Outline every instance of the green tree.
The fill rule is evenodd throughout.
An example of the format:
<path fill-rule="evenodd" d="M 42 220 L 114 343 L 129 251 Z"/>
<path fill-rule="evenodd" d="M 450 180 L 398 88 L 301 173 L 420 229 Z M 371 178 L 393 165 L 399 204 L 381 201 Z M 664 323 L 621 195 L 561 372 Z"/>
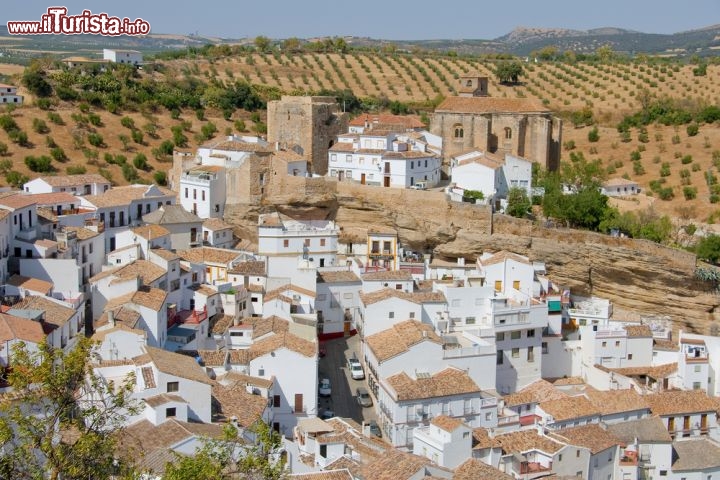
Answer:
<path fill-rule="evenodd" d="M 29 181 L 29 177 L 26 176 L 16 171 L 12 170 L 5 173 L 5 179 L 8 184 L 13 187 L 18 188 Z"/>
<path fill-rule="evenodd" d="M 598 129 L 599 128 L 595 127 L 589 131 L 588 134 L 588 141 L 592 143 L 598 142 L 600 137 L 599 134 Z"/>
<path fill-rule="evenodd" d="M 36 66 L 31 66 L 26 69 L 22 77 L 22 84 L 34 95 L 38 97 L 49 97 L 52 93 L 52 87 L 45 78 L 44 71 Z"/>
<path fill-rule="evenodd" d="M 528 213 L 532 205 L 531 201 L 528 197 L 526 190 L 518 187 L 512 187 L 508 193 L 508 204 L 505 210 L 508 215 L 520 218 L 525 217 Z"/>
<path fill-rule="evenodd" d="M 495 73 L 497 78 L 500 83 L 508 83 L 517 84 L 520 76 L 524 74 L 523 66 L 517 61 L 508 62 L 504 61 L 498 64 Z"/>
<path fill-rule="evenodd" d="M 69 352 L 42 343 L 37 350 L 27 348 L 22 342 L 12 347 L 12 370 L 8 378 L 15 400 L 1 403 L 0 428 L 0 445 L 4 454 L 0 459 L 0 478 L 27 479 L 76 480 L 92 478 L 109 478 L 123 467 L 114 457 L 117 436 L 128 414 L 134 414 L 140 411 L 130 398 L 134 385 L 132 375 L 123 382 L 106 382 L 93 373 L 90 363 L 94 344 L 83 336 Z M 86 392 L 93 392 L 93 402 L 80 400 Z"/>
<path fill-rule="evenodd" d="M 717 264 L 720 259 L 720 236 L 716 235 L 709 235 L 699 240 L 695 247 L 695 252 L 698 258 L 712 263 Z"/>
<path fill-rule="evenodd" d="M 271 41 L 268 37 L 260 35 L 260 36 L 255 37 L 254 42 L 256 48 L 259 52 L 263 53 L 267 53 L 270 49 Z"/>
<path fill-rule="evenodd" d="M 302 49 L 300 41 L 297 37 L 292 37 L 285 40 L 281 44 L 283 52 L 294 53 L 299 53 Z"/>
<path fill-rule="evenodd" d="M 284 462 L 278 454 L 282 444 L 280 435 L 263 422 L 258 422 L 250 429 L 255 437 L 254 443 L 249 444 L 241 443 L 233 427 L 228 426 L 225 431 L 225 438 L 221 440 L 213 440 L 207 441 L 194 457 L 180 457 L 176 461 L 168 463 L 165 468 L 164 480 L 228 480 L 236 478 L 241 478 L 251 480 L 278 480 L 284 477 Z"/>

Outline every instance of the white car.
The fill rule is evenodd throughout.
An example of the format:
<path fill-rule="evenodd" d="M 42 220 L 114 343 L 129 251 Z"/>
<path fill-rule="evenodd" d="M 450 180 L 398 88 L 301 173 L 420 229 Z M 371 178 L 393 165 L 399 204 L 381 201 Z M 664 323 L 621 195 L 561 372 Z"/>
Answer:
<path fill-rule="evenodd" d="M 360 363 L 356 358 L 352 358 L 348 360 L 348 368 L 351 374 L 352 379 L 359 380 L 364 379 L 365 377 L 364 369 Z"/>
<path fill-rule="evenodd" d="M 318 392 L 320 396 L 327 397 L 331 396 L 331 387 L 330 380 L 327 378 L 322 378 L 319 383 L 319 387 Z"/>

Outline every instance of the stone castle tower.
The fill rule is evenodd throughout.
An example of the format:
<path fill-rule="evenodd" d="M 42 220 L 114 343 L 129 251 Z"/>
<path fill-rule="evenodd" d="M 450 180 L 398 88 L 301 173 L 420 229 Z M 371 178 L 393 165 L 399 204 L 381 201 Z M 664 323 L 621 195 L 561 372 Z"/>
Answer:
<path fill-rule="evenodd" d="M 334 97 L 306 96 L 284 96 L 279 100 L 268 102 L 267 112 L 268 136 L 268 142 L 278 142 L 282 145 L 289 146 L 296 145 L 300 148 L 299 153 L 311 163 L 311 171 L 316 174 L 323 175 L 327 174 L 328 158 L 328 149 L 334 144 L 336 136 L 347 131 L 348 121 L 347 113 L 342 112 Z"/>
<path fill-rule="evenodd" d="M 459 79 L 458 96 L 448 97 L 436 108 L 431 121 L 430 132 L 443 138 L 443 164 L 449 165 L 451 157 L 476 149 L 485 152 L 516 155 L 540 164 L 552 171 L 559 167 L 561 149 L 562 121 L 557 117 L 539 101 L 522 98 L 495 98 L 488 95 L 488 77 L 466 76 Z"/>

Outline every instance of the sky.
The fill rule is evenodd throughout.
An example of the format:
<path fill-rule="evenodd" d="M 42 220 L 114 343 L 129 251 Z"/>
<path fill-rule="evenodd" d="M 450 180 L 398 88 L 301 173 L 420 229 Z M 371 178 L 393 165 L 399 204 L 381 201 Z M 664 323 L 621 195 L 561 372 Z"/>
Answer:
<path fill-rule="evenodd" d="M 412 1 L 374 0 L 347 1 L 337 0 L 234 0 L 179 0 L 170 2 L 147 0 L 71 0 L 43 3 L 33 0 L 9 0 L 0 13 L 0 25 L 9 20 L 38 20 L 49 6 L 66 6 L 70 14 L 79 14 L 84 9 L 119 17 L 142 18 L 150 23 L 153 33 L 199 34 L 205 36 L 229 38 L 252 38 L 261 35 L 279 39 L 292 37 L 307 38 L 323 36 L 363 36 L 393 40 L 440 39 L 493 39 L 508 33 L 517 26 L 578 29 L 583 30 L 602 27 L 617 27 L 649 33 L 672 33 L 704 27 L 720 22 L 720 0 L 595 0 L 523 0 L 487 2 L 482 0 L 416 0 Z"/>

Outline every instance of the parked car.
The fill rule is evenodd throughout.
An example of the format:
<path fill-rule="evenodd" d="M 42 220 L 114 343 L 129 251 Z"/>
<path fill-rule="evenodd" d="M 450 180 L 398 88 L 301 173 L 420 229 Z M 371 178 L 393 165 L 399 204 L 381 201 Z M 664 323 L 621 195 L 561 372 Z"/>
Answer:
<path fill-rule="evenodd" d="M 369 425 L 369 429 L 371 434 L 376 436 L 378 437 L 382 437 L 382 434 L 380 429 L 376 421 L 375 420 L 371 420 L 368 425 Z"/>
<path fill-rule="evenodd" d="M 369 393 L 367 389 L 363 387 L 358 387 L 356 390 L 356 396 L 358 404 L 362 407 L 370 407 L 373 403 Z"/>
<path fill-rule="evenodd" d="M 321 411 L 320 416 L 321 419 L 326 420 L 335 416 L 335 412 L 333 410 L 327 409 L 325 409 Z"/>
<path fill-rule="evenodd" d="M 427 188 L 427 182 L 423 181 L 419 181 L 410 187 L 411 189 L 420 190 L 426 190 Z"/>
<path fill-rule="evenodd" d="M 365 375 L 364 370 L 358 359 L 354 358 L 350 358 L 348 361 L 348 368 L 351 374 L 352 379 L 359 380 L 364 379 Z"/>
<path fill-rule="evenodd" d="M 326 397 L 331 396 L 331 387 L 330 380 L 327 378 L 322 378 L 319 383 L 319 387 L 318 392 L 320 396 Z"/>

